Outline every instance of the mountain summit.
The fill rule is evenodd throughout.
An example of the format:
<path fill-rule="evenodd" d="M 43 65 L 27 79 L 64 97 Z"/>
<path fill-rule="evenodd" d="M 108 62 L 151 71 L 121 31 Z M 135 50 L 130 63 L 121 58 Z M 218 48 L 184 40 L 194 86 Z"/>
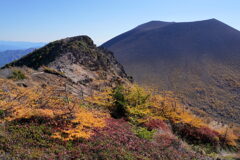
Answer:
<path fill-rule="evenodd" d="M 239 122 L 240 108 L 240 83 L 240 33 L 239 31 L 215 19 L 191 22 L 180 22 L 182 23 L 170 22 L 152 21 L 139 26 L 110 40 L 102 45 L 104 47 L 114 52 L 116 57 L 123 65 L 128 73 L 139 83 L 156 87 L 162 90 L 171 90 L 175 91 L 186 105 L 199 109 L 215 117 L 222 118 L 228 121 L 232 121 Z"/>
<path fill-rule="evenodd" d="M 120 58 L 126 54 L 130 54 L 132 56 L 136 56 L 133 54 L 137 54 L 137 56 L 146 56 L 145 52 L 147 51 L 149 55 L 159 54 L 164 55 L 170 57 L 175 55 L 179 57 L 186 54 L 195 54 L 192 52 L 197 52 L 198 55 L 203 54 L 207 52 L 211 52 L 212 56 L 216 54 L 218 56 L 223 55 L 224 57 L 226 51 L 229 52 L 230 47 L 232 51 L 239 51 L 240 32 L 237 30 L 215 19 L 208 20 L 192 22 L 181 22 L 183 23 L 170 22 L 152 21 L 139 26 L 110 40 L 102 45 L 104 47 L 114 51 L 119 59 L 121 61 L 127 57 Z"/>

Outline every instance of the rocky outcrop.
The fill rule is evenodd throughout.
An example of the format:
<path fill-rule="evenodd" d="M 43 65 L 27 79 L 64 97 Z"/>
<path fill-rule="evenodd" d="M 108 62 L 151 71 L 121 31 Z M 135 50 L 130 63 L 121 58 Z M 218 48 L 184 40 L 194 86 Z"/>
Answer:
<path fill-rule="evenodd" d="M 24 66 L 30 68 L 26 74 L 30 73 L 32 74 L 27 76 L 36 80 L 36 76 L 38 80 L 42 79 L 43 82 L 49 81 L 49 79 L 56 80 L 56 77 L 63 79 L 62 82 L 66 80 L 72 91 L 86 95 L 91 94 L 93 90 L 98 90 L 104 88 L 108 86 L 114 86 L 120 83 L 129 83 L 130 78 L 128 77 L 123 68 L 117 61 L 114 57 L 112 52 L 106 50 L 101 48 L 97 48 L 96 46 L 90 38 L 86 36 L 78 36 L 76 37 L 68 38 L 60 40 L 50 43 L 44 47 L 37 50 L 16 61 L 8 64 L 2 68 L 5 70 L 11 67 L 17 67 L 22 69 Z M 55 77 L 50 78 L 49 75 Z M 49 77 L 48 79 L 43 77 Z"/>

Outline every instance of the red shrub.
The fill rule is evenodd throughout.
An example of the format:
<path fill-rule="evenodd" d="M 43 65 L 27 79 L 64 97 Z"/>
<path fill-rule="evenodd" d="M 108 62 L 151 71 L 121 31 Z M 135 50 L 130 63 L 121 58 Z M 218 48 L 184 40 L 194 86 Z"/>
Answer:
<path fill-rule="evenodd" d="M 162 120 L 158 119 L 152 119 L 150 120 L 144 124 L 145 126 L 146 127 L 150 130 L 156 129 L 160 129 L 164 131 L 170 131 L 170 129 L 166 123 Z"/>
<path fill-rule="evenodd" d="M 187 140 L 188 140 L 193 143 L 208 143 L 214 145 L 220 144 L 219 143 L 220 134 L 219 133 L 215 131 L 210 129 L 211 128 L 203 127 L 199 128 L 195 127 L 185 124 L 179 124 L 176 126 L 175 124 L 174 128 L 174 132 L 175 132 Z"/>
<path fill-rule="evenodd" d="M 70 147 L 71 149 L 64 152 L 60 152 L 55 159 L 120 159 L 137 159 L 135 160 L 148 159 L 181 160 L 190 160 L 197 157 L 199 159 L 204 159 L 203 157 L 197 154 L 190 152 L 186 149 L 182 147 L 179 140 L 171 137 L 166 134 L 157 134 L 151 141 L 139 138 L 133 131 L 132 126 L 126 121 L 122 119 L 113 119 L 111 118 L 106 121 L 107 125 L 105 128 L 101 128 L 95 129 L 95 134 L 90 139 L 84 140 L 78 142 L 74 141 Z"/>
<path fill-rule="evenodd" d="M 202 128 L 197 128 L 196 131 L 200 137 L 201 139 L 201 137 L 205 137 L 205 139 L 209 141 L 214 140 L 212 141 L 217 140 L 219 140 L 220 134 L 217 132 L 209 128 L 205 127 L 200 127 Z"/>

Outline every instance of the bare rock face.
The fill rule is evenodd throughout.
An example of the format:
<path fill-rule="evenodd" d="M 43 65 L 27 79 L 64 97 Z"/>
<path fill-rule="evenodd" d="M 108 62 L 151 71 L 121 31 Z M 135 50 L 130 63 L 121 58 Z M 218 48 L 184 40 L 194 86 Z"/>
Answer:
<path fill-rule="evenodd" d="M 10 63 L 2 68 L 17 67 L 21 67 L 25 66 L 32 69 L 29 73 L 31 72 L 31 77 L 36 80 L 36 78 L 38 79 L 46 79 L 42 81 L 47 81 L 52 78 L 47 79 L 43 78 L 50 74 L 53 76 L 64 79 L 62 82 L 67 79 L 68 85 L 71 90 L 75 93 L 80 93 L 84 95 L 88 95 L 92 93 L 93 90 L 98 90 L 108 86 L 114 86 L 120 83 L 130 83 L 129 78 L 125 72 L 121 64 L 118 63 L 114 57 L 112 52 L 97 47 L 89 37 L 85 36 L 78 36 L 76 37 L 68 38 L 60 40 L 50 43 L 44 47 L 33 52 L 29 54 L 17 61 Z"/>

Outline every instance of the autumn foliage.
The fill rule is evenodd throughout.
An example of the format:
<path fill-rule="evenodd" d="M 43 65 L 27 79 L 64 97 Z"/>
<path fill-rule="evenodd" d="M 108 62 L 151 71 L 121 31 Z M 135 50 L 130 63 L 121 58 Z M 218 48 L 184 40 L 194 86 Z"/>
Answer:
<path fill-rule="evenodd" d="M 187 138 L 196 140 L 199 143 L 209 143 L 213 145 L 218 144 L 236 146 L 237 144 L 236 142 L 238 138 L 230 128 L 226 135 L 226 128 L 222 130 L 216 129 L 208 125 L 203 119 L 198 117 L 180 103 L 174 96 L 172 92 L 166 92 L 163 94 L 153 94 L 152 90 L 147 90 L 136 85 L 132 85 L 130 86 L 119 86 L 114 89 L 108 89 L 104 91 L 95 93 L 93 96 L 88 98 L 88 101 L 96 105 L 108 108 L 112 113 L 112 115 L 116 117 L 116 115 L 127 118 L 130 122 L 136 125 L 142 125 L 146 127 L 150 130 L 155 129 L 170 130 L 168 126 L 164 121 L 166 121 L 174 127 L 177 134 L 182 135 Z"/>
<path fill-rule="evenodd" d="M 18 150 L 18 148 L 11 148 L 18 139 L 18 134 L 28 137 L 34 136 L 25 143 L 24 140 L 19 141 L 18 145 L 28 146 L 38 144 L 45 147 L 53 146 L 52 150 L 57 147 L 62 151 L 62 146 L 71 148 L 67 151 L 55 153 L 54 158 L 76 159 L 80 157 L 83 159 L 95 157 L 97 159 L 111 158 L 116 160 L 120 156 L 126 159 L 161 159 L 181 159 L 180 157 L 187 159 L 194 158 L 194 154 L 190 153 L 182 146 L 181 140 L 174 135 L 177 135 L 188 142 L 196 144 L 210 144 L 214 146 L 236 146 L 238 138 L 237 131 L 227 127 L 218 128 L 214 128 L 206 123 L 203 119 L 196 116 L 189 110 L 184 107 L 174 96 L 173 92 L 166 92 L 158 94 L 135 85 L 122 86 L 118 86 L 114 88 L 107 88 L 101 91 L 96 92 L 91 96 L 81 99 L 70 93 L 62 86 L 35 85 L 30 87 L 21 87 L 11 80 L 0 79 L 0 118 L 1 124 L 9 124 L 6 133 L 13 133 L 12 140 L 8 138 L 2 140 L 0 131 L 0 149 L 10 147 L 5 150 Z M 40 153 L 34 157 L 42 155 Z"/>
<path fill-rule="evenodd" d="M 53 87 L 45 87 L 37 86 L 29 88 L 20 87 L 10 81 L 2 80 L 0 79 L 1 90 L 0 91 L 0 110 L 4 113 L 1 119 L 1 122 L 5 122 L 24 119 L 29 119 L 35 117 L 44 117 L 52 120 L 56 119 L 60 120 L 62 124 L 66 125 L 58 127 L 52 137 L 64 140 L 71 140 L 79 138 L 89 138 L 92 134 L 92 128 L 105 126 L 104 118 L 106 115 L 102 113 L 95 111 L 90 111 L 82 107 L 82 101 L 78 98 L 72 95 Z"/>

